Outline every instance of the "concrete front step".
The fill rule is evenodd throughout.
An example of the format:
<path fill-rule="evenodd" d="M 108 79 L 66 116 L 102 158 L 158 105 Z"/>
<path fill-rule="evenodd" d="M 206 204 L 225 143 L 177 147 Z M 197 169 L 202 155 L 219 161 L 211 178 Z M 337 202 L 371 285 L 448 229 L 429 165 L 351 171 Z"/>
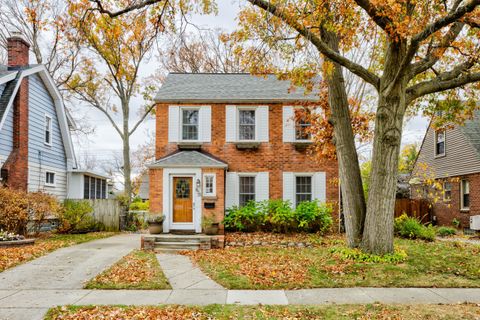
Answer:
<path fill-rule="evenodd" d="M 146 235 L 142 237 L 142 241 L 141 248 L 148 250 L 154 250 L 156 251 L 161 250 L 164 248 L 168 249 L 183 250 L 194 250 L 203 249 L 201 250 L 210 249 L 213 247 L 218 248 L 219 242 L 222 248 L 223 246 L 223 236 L 210 236 L 202 234 L 189 235 L 159 234 L 157 235 Z"/>
<path fill-rule="evenodd" d="M 197 250 L 201 247 L 201 243 L 189 242 L 155 242 L 155 249 L 161 249 L 166 248 L 170 249 L 187 250 Z"/>

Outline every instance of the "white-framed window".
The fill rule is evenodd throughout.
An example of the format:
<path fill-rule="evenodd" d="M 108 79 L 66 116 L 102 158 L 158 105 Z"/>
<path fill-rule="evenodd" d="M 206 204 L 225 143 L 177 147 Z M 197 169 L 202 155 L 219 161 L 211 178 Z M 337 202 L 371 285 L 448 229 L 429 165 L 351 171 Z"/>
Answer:
<path fill-rule="evenodd" d="M 469 181 L 465 179 L 464 179 L 460 181 L 460 194 L 461 198 L 460 200 L 461 210 L 468 210 L 470 206 L 470 188 Z"/>
<path fill-rule="evenodd" d="M 182 140 L 189 141 L 195 141 L 199 140 L 199 108 L 181 108 L 181 124 L 182 122 L 181 130 L 181 134 Z"/>
<path fill-rule="evenodd" d="M 239 141 L 256 141 L 256 110 L 254 109 L 238 108 L 238 137 Z"/>
<path fill-rule="evenodd" d="M 446 202 L 451 201 L 452 190 L 452 186 L 451 182 L 446 181 L 444 182 L 443 183 L 443 201 Z"/>
<path fill-rule="evenodd" d="M 311 201 L 313 197 L 312 177 L 311 175 L 305 176 L 307 175 L 296 175 L 295 178 L 295 206 L 296 206 L 302 202 L 309 201 Z"/>
<path fill-rule="evenodd" d="M 445 130 L 436 130 L 434 135 L 435 139 L 434 144 L 435 142 L 435 155 L 436 157 L 445 155 L 445 139 L 446 135 Z"/>
<path fill-rule="evenodd" d="M 84 178 L 84 199 L 106 199 L 107 197 L 107 182 L 105 179 L 97 178 L 91 176 L 85 175 Z"/>
<path fill-rule="evenodd" d="M 51 145 L 52 143 L 52 117 L 48 115 L 45 115 L 44 132 L 44 143 L 48 145 Z"/>
<path fill-rule="evenodd" d="M 245 205 L 250 201 L 255 201 L 255 191 L 256 189 L 255 184 L 256 176 L 242 175 L 240 176 L 239 177 L 239 206 L 241 207 Z"/>
<path fill-rule="evenodd" d="M 203 175 L 203 195 L 206 196 L 215 196 L 216 194 L 216 174 L 210 173 Z"/>
<path fill-rule="evenodd" d="M 47 171 L 45 175 L 45 185 L 50 186 L 55 186 L 55 173 L 53 172 Z"/>
<path fill-rule="evenodd" d="M 310 133 L 311 122 L 303 119 L 299 119 L 295 121 L 295 140 L 298 141 L 307 141 L 311 140 L 311 131 Z"/>

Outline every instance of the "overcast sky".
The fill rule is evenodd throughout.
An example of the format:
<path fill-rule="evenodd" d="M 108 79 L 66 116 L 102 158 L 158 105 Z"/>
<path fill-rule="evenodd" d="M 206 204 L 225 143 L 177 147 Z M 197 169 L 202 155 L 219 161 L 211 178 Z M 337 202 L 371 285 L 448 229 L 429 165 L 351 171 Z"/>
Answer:
<path fill-rule="evenodd" d="M 98 162 L 106 161 L 111 158 L 114 152 L 121 152 L 121 140 L 102 114 L 92 110 L 78 107 L 87 113 L 88 121 L 94 125 L 96 129 L 96 133 L 87 139 L 83 138 L 76 141 L 80 143 L 76 147 L 77 157 L 81 158 L 85 153 L 95 156 Z M 243 4 L 243 0 L 226 0 L 222 1 L 218 1 L 219 11 L 217 16 L 204 16 L 200 15 L 192 17 L 190 21 L 198 26 L 206 28 L 218 28 L 225 29 L 230 31 L 234 30 L 236 23 L 236 16 L 239 11 L 239 7 Z M 406 122 L 402 144 L 407 144 L 416 142 L 420 143 L 423 138 L 428 123 L 426 119 L 420 117 L 416 117 Z M 144 143 L 147 131 L 155 132 L 155 122 L 152 116 L 143 123 L 132 137 L 131 144 L 133 150 L 140 144 Z M 142 76 L 149 76 L 156 69 L 155 56 L 151 60 L 141 71 Z M 135 99 L 134 102 L 138 108 L 142 103 L 142 99 Z"/>

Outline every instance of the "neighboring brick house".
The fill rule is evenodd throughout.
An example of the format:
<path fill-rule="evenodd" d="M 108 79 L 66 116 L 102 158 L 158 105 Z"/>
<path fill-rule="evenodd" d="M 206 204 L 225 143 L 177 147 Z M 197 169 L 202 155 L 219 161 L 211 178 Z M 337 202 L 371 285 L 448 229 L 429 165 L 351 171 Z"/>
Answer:
<path fill-rule="evenodd" d="M 290 92 L 290 82 L 277 80 L 275 76 L 258 77 L 247 74 L 175 74 L 169 74 L 156 97 L 156 160 L 150 167 L 150 211 L 165 214 L 164 231 L 177 230 L 202 231 L 201 222 L 204 216 L 213 215 L 218 222 L 222 222 L 226 208 L 245 204 L 249 200 L 283 199 L 288 200 L 294 205 L 300 201 L 317 199 L 321 201 L 337 202 L 339 193 L 337 182 L 338 170 L 336 161 L 320 163 L 307 155 L 307 148 L 312 142 L 304 130 L 308 123 L 295 123 L 294 108 L 300 104 L 317 102 L 319 97 L 313 94 L 305 95 L 300 87 Z"/>
<path fill-rule="evenodd" d="M 77 171 L 73 146 L 70 134 L 70 130 L 74 125 L 63 104 L 62 98 L 53 80 L 44 65 L 29 65 L 29 45 L 21 36 L 15 35 L 7 39 L 8 49 L 8 66 L 0 65 L 0 162 L 1 176 L 0 185 L 31 192 L 38 191 L 49 193 L 56 196 L 60 199 L 82 197 L 84 196 L 75 190 L 83 190 L 84 185 L 74 185 L 83 177 L 84 172 Z"/>
<path fill-rule="evenodd" d="M 469 228 L 470 216 L 480 215 L 480 111 L 476 111 L 473 119 L 469 120 L 462 126 L 457 125 L 449 129 L 436 130 L 430 125 L 424 138 L 412 176 L 412 198 L 427 198 L 432 200 L 434 219 L 441 225 L 452 225 L 453 218 L 459 220 L 462 228 Z M 442 186 L 441 191 L 435 190 L 422 184 L 425 178 L 437 180 Z"/>

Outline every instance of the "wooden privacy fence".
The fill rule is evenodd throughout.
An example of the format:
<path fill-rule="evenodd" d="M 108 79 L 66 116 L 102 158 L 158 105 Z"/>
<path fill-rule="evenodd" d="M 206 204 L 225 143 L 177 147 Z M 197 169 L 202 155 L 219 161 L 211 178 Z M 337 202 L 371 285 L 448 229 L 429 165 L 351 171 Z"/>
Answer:
<path fill-rule="evenodd" d="M 105 227 L 107 231 L 118 231 L 123 229 L 122 223 L 120 222 L 124 220 L 125 210 L 118 200 L 112 199 L 97 199 L 95 200 L 87 200 L 92 206 L 94 211 L 93 211 L 92 215 L 96 222 L 102 223 Z"/>
<path fill-rule="evenodd" d="M 422 221 L 422 223 L 427 223 L 432 221 L 431 217 L 432 213 L 431 205 L 428 200 L 422 199 L 396 199 L 395 206 L 395 217 L 398 217 L 404 213 L 405 213 L 410 217 L 415 217 Z"/>

